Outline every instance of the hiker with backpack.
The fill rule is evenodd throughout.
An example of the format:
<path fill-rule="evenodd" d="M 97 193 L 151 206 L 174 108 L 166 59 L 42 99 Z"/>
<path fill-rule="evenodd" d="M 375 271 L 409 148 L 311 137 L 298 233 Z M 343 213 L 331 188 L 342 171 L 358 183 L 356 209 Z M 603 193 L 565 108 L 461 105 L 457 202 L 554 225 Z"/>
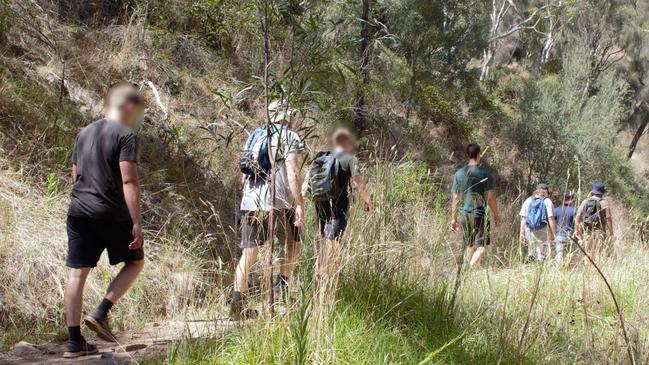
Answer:
<path fill-rule="evenodd" d="M 519 214 L 520 216 L 520 238 L 521 244 L 527 243 L 528 247 L 527 259 L 531 261 L 535 260 L 539 261 L 543 261 L 550 256 L 550 243 L 555 241 L 556 233 L 556 223 L 554 217 L 554 207 L 550 197 L 550 190 L 548 185 L 542 183 L 537 185 L 535 192 L 525 200 Z"/>
<path fill-rule="evenodd" d="M 309 170 L 306 187 L 306 194 L 313 200 L 320 233 L 324 240 L 320 247 L 316 263 L 316 272 L 319 277 L 333 277 L 338 269 L 340 256 L 340 240 L 347 225 L 347 215 L 350 207 L 349 186 L 356 190 L 365 206 L 365 211 L 372 211 L 373 205 L 370 197 L 366 189 L 359 167 L 358 158 L 354 155 L 355 143 L 353 135 L 345 128 L 337 128 L 331 136 L 331 149 L 317 154 Z"/>
<path fill-rule="evenodd" d="M 258 128 L 251 134 L 246 142 L 240 166 L 244 181 L 243 194 L 240 207 L 242 213 L 241 224 L 241 241 L 242 255 L 236 268 L 233 295 L 231 303 L 230 318 L 238 321 L 242 315 L 247 318 L 254 311 L 246 311 L 244 297 L 248 287 L 248 276 L 251 268 L 257 260 L 260 247 L 265 242 L 276 238 L 286 248 L 285 255 L 280 260 L 280 271 L 273 284 L 275 300 L 279 300 L 288 288 L 288 282 L 302 248 L 300 231 L 304 218 L 304 205 L 301 190 L 301 171 L 298 154 L 304 149 L 304 144 L 298 135 L 292 129 L 294 111 L 273 101 L 268 109 L 272 124 Z M 270 211 L 273 212 L 274 233 L 269 237 Z M 274 168 L 275 174 L 271 176 Z"/>
<path fill-rule="evenodd" d="M 554 208 L 554 215 L 557 227 L 557 231 L 555 243 L 556 262 L 559 267 L 562 264 L 565 253 L 572 255 L 578 247 L 572 244 L 572 239 L 575 229 L 575 218 L 576 214 L 575 201 L 575 196 L 572 194 L 567 194 L 564 196 L 562 206 Z"/>
<path fill-rule="evenodd" d="M 606 193 L 606 188 L 603 182 L 598 182 L 593 185 L 590 196 L 581 203 L 577 211 L 576 220 L 578 223 L 576 231 L 577 238 L 582 242 L 582 246 L 591 257 L 596 261 L 598 261 L 606 243 L 612 239 L 613 235 L 613 229 L 612 216 L 608 202 L 604 196 Z"/>
<path fill-rule="evenodd" d="M 492 175 L 481 163 L 481 147 L 476 144 L 469 144 L 466 149 L 469 162 L 455 173 L 451 189 L 452 197 L 451 218 L 452 216 L 451 230 L 456 233 L 461 229 L 467 257 L 470 268 L 479 266 L 485 251 L 486 246 L 490 244 L 490 226 L 486 208 L 488 206 L 497 228 L 500 224 L 500 216 L 494 190 L 494 183 Z M 459 216 L 457 207 L 462 203 Z"/>

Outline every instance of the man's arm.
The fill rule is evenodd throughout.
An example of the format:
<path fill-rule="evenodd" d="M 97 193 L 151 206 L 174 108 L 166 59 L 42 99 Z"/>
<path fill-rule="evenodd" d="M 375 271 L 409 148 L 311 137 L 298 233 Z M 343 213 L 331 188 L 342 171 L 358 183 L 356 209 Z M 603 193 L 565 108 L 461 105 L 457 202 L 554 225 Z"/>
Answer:
<path fill-rule="evenodd" d="M 456 192 L 452 192 L 451 207 L 451 229 L 453 232 L 457 232 L 459 226 L 458 222 L 457 209 L 459 202 L 459 194 Z"/>
<path fill-rule="evenodd" d="M 304 216 L 304 201 L 301 192 L 301 173 L 298 158 L 298 152 L 289 152 L 286 157 L 286 163 L 289 187 L 296 204 L 295 211 L 295 220 L 294 225 L 299 227 L 303 224 Z"/>
<path fill-rule="evenodd" d="M 500 226 L 501 222 L 496 196 L 494 190 L 488 190 L 487 193 L 487 202 L 490 210 L 493 215 L 496 227 Z"/>
<path fill-rule="evenodd" d="M 606 216 L 607 234 L 610 240 L 614 235 L 613 226 L 613 224 L 611 210 L 609 206 L 606 207 L 606 213 L 605 211 Z"/>
<path fill-rule="evenodd" d="M 575 231 L 576 237 L 581 238 L 583 231 L 582 221 L 582 217 L 585 206 L 586 201 L 583 201 L 579 206 L 577 212 L 575 216 Z"/>
<path fill-rule="evenodd" d="M 556 219 L 555 221 L 554 217 L 550 217 L 549 221 L 550 231 L 550 242 L 554 242 L 554 241 L 556 237 Z"/>
<path fill-rule="evenodd" d="M 358 190 L 360 198 L 364 201 L 366 211 L 370 211 L 373 209 L 373 205 L 368 192 L 367 192 L 362 175 L 358 175 L 351 178 L 352 187 L 357 190 Z"/>
<path fill-rule="evenodd" d="M 133 237 L 133 241 L 129 244 L 129 249 L 134 250 L 138 249 L 142 246 L 143 242 L 141 223 L 140 192 L 140 188 L 137 170 L 137 163 L 133 161 L 120 161 L 119 165 L 122 179 L 122 187 L 125 200 L 133 225 L 132 231 Z"/>
<path fill-rule="evenodd" d="M 525 233 L 526 218 L 525 216 L 521 216 L 520 219 L 520 223 L 519 238 L 520 242 L 526 242 Z"/>

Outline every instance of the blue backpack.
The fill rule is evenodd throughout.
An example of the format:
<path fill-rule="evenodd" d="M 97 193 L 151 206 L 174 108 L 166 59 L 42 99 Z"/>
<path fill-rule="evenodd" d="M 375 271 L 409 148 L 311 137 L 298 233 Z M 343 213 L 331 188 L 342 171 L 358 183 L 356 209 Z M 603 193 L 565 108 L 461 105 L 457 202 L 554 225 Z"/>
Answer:
<path fill-rule="evenodd" d="M 282 134 L 285 130 L 284 126 L 274 125 L 270 127 L 265 126 L 256 129 L 250 136 L 246 144 L 245 150 L 239 164 L 240 171 L 248 177 L 268 179 L 272 165 L 269 153 L 269 143 L 268 132 L 271 127 L 271 135 L 278 133 Z M 260 139 L 263 139 L 260 143 Z"/>
<path fill-rule="evenodd" d="M 530 203 L 527 214 L 527 226 L 533 230 L 544 228 L 548 224 L 549 218 L 547 213 L 547 209 L 544 203 L 545 198 L 534 197 Z"/>

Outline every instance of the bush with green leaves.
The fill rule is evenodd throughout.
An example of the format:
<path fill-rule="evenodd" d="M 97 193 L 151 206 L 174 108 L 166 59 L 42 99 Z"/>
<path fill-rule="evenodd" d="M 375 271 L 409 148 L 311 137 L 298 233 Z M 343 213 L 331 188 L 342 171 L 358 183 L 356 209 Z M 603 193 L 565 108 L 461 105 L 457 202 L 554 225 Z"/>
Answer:
<path fill-rule="evenodd" d="M 615 77 L 613 73 L 605 71 L 593 79 L 593 70 L 587 65 L 593 65 L 594 61 L 587 45 L 582 41 L 576 39 L 570 41 L 559 74 L 546 75 L 531 79 L 527 84 L 519 104 L 521 119 L 513 131 L 513 137 L 520 151 L 520 157 L 527 171 L 527 185 L 531 186 L 538 181 L 546 181 L 558 186 L 565 186 L 567 177 L 570 173 L 570 182 L 587 184 L 597 180 L 602 180 L 618 186 L 629 168 L 623 156 L 616 146 L 612 131 L 616 130 L 625 113 L 624 100 L 627 90 L 626 84 Z"/>

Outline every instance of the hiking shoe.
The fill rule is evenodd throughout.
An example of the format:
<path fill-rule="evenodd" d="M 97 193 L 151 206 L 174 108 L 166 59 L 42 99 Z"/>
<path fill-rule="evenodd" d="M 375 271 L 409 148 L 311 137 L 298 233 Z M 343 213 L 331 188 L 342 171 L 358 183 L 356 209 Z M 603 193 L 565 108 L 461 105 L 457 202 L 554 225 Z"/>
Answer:
<path fill-rule="evenodd" d="M 233 300 L 230 304 L 230 312 L 229 317 L 231 321 L 237 321 L 250 319 L 254 319 L 258 317 L 258 311 L 254 309 L 249 308 L 245 308 L 242 301 Z"/>
<path fill-rule="evenodd" d="M 65 348 L 63 355 L 63 358 L 75 358 L 90 355 L 97 354 L 98 350 L 96 346 L 88 343 L 84 340 L 83 342 L 78 342 L 70 340 L 66 343 Z"/>
<path fill-rule="evenodd" d="M 279 304 L 280 302 L 285 300 L 288 295 L 288 282 L 283 277 L 278 277 L 275 282 L 272 289 L 273 291 L 273 299 L 274 305 Z"/>
<path fill-rule="evenodd" d="M 94 310 L 89 314 L 84 317 L 84 321 L 87 326 L 98 335 L 98 337 L 106 341 L 111 342 L 117 342 L 116 338 L 112 332 L 109 325 L 107 317 L 100 315 Z"/>

